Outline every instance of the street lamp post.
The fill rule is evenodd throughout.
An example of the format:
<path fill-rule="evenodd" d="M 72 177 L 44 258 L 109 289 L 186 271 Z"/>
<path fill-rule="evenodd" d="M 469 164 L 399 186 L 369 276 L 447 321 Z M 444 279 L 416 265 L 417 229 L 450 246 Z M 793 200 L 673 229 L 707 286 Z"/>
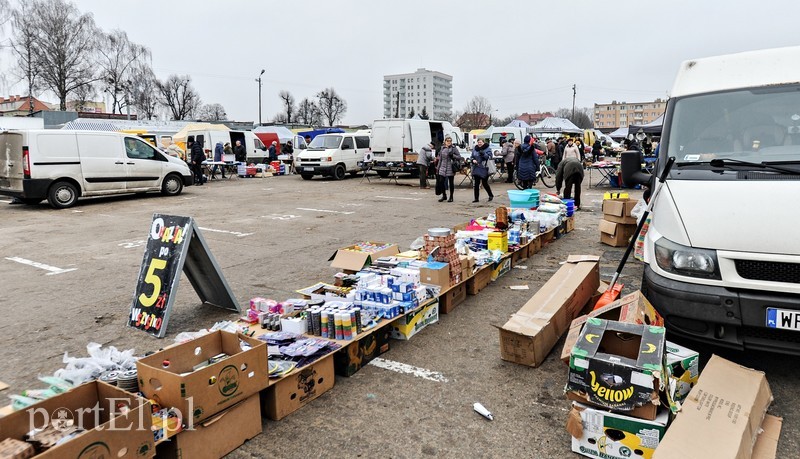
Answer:
<path fill-rule="evenodd" d="M 265 69 L 262 69 L 260 73 L 258 78 L 255 80 L 258 84 L 258 95 L 259 125 L 261 125 L 262 121 L 262 99 L 261 95 L 262 81 L 261 75 L 265 74 Z"/>

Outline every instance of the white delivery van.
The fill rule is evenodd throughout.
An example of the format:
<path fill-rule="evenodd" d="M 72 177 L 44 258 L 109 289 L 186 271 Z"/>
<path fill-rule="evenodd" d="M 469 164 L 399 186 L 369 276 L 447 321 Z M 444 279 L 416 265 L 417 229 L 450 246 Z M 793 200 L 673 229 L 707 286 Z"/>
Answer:
<path fill-rule="evenodd" d="M 0 131 L 0 195 L 17 197 L 27 204 L 37 204 L 46 198 L 54 208 L 65 208 L 74 205 L 79 197 L 159 191 L 166 195 L 179 195 L 184 187 L 192 184 L 193 176 L 185 162 L 162 153 L 137 136 L 113 132 L 61 130 Z"/>
<path fill-rule="evenodd" d="M 800 354 L 800 213 L 797 209 L 800 184 L 800 46 L 691 60 L 681 64 L 667 106 L 656 174 L 660 175 L 668 156 L 677 159 L 654 206 L 651 223 L 645 238 L 643 292 L 665 319 L 670 332 L 734 348 L 770 350 Z"/>
<path fill-rule="evenodd" d="M 359 162 L 363 161 L 365 155 L 370 149 L 370 136 L 366 133 L 356 132 L 358 133 L 334 133 L 317 135 L 311 142 L 305 150 L 301 150 L 299 154 L 295 151 L 295 167 L 303 179 L 310 180 L 316 175 L 331 176 L 338 180 L 344 179 L 347 172 L 354 176 L 360 171 Z"/>
<path fill-rule="evenodd" d="M 494 156 L 499 156 L 501 150 L 500 139 L 504 137 L 508 141 L 519 140 L 521 143 L 527 134 L 526 128 L 507 126 L 501 127 L 492 127 L 484 132 L 485 138 L 487 139 Z"/>
<path fill-rule="evenodd" d="M 240 141 L 245 147 L 247 154 L 247 163 L 263 163 L 268 160 L 267 148 L 257 136 L 252 131 L 222 130 L 192 130 L 187 133 L 187 155 L 190 155 L 190 144 L 195 141 L 202 142 L 204 151 L 209 159 L 213 159 L 214 150 L 217 143 L 222 141 L 223 147 L 225 143 L 230 143 L 232 150 L 236 146 L 236 141 Z M 230 162 L 234 161 L 233 154 L 223 160 Z"/>
<path fill-rule="evenodd" d="M 370 139 L 374 161 L 372 169 L 376 171 L 382 177 L 387 177 L 392 169 L 397 169 L 414 174 L 418 174 L 418 168 L 416 164 L 417 155 L 423 146 L 433 141 L 438 153 L 446 136 L 450 136 L 463 155 L 467 154 L 464 142 L 464 137 L 460 129 L 445 121 L 441 121 L 414 119 L 383 119 L 374 121 Z"/>

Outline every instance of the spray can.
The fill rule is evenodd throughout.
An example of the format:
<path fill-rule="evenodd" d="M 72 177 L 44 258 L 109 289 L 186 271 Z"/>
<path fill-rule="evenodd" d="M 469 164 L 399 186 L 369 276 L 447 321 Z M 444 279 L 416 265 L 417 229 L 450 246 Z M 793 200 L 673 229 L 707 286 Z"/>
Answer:
<path fill-rule="evenodd" d="M 352 331 L 352 327 L 351 316 L 349 312 L 341 313 L 342 319 L 343 338 L 346 340 L 352 340 L 353 338 Z"/>
<path fill-rule="evenodd" d="M 328 316 L 326 311 L 324 311 L 320 314 L 321 326 L 321 337 L 324 338 L 328 338 Z"/>
<path fill-rule="evenodd" d="M 311 312 L 314 335 L 316 336 L 320 336 L 321 334 L 321 315 L 318 309 L 316 309 Z"/>
<path fill-rule="evenodd" d="M 361 310 L 360 308 L 356 308 L 352 311 L 353 313 L 353 317 L 356 328 L 357 335 L 358 333 L 359 335 L 362 331 L 361 314 Z"/>
<path fill-rule="evenodd" d="M 337 340 L 343 340 L 344 338 L 343 331 L 342 316 L 339 312 L 334 314 L 335 326 L 335 336 Z"/>

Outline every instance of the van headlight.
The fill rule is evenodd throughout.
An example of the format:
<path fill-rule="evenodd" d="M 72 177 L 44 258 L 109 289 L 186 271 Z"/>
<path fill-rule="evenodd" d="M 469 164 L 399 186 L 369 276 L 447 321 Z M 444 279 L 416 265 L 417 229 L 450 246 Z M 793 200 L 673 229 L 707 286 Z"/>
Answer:
<path fill-rule="evenodd" d="M 701 249 L 683 246 L 662 237 L 654 243 L 655 257 L 659 267 L 665 271 L 680 275 L 710 279 L 721 279 L 715 250 Z"/>

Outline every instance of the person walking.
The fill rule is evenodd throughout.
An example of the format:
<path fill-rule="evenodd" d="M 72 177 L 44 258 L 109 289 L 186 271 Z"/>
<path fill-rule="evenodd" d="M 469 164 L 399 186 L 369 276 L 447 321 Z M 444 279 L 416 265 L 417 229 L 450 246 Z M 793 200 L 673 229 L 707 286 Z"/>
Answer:
<path fill-rule="evenodd" d="M 422 147 L 418 155 L 417 163 L 419 171 L 420 189 L 429 189 L 428 180 L 428 170 L 430 165 L 433 160 L 433 151 L 434 145 L 432 142 Z"/>
<path fill-rule="evenodd" d="M 580 153 L 579 148 L 574 142 L 574 138 L 569 138 L 565 147 L 563 155 L 562 160 L 569 158 L 573 158 L 581 162 L 582 160 L 582 156 Z"/>
<path fill-rule="evenodd" d="M 202 146 L 200 142 L 194 141 L 191 145 L 191 156 L 190 160 L 192 169 L 194 173 L 195 184 L 202 186 L 205 178 L 202 169 L 202 163 L 206 158 Z"/>
<path fill-rule="evenodd" d="M 453 145 L 451 137 L 446 136 L 444 140 L 444 144 L 437 157 L 437 163 L 436 167 L 437 175 L 437 182 L 436 186 L 437 192 L 441 192 L 440 202 L 446 201 L 453 202 L 454 193 L 455 171 L 453 166 L 454 160 L 460 153 L 457 148 Z M 449 200 L 447 192 L 448 187 L 450 192 Z"/>
<path fill-rule="evenodd" d="M 556 173 L 556 188 L 559 195 L 561 194 L 562 182 L 564 186 L 563 198 L 570 199 L 572 194 L 572 187 L 574 187 L 575 205 L 575 210 L 580 210 L 581 202 L 581 197 L 580 199 L 582 181 L 584 177 L 584 171 L 582 162 L 571 157 L 567 157 L 560 163 Z"/>
<path fill-rule="evenodd" d="M 224 144 L 220 141 L 216 143 L 214 153 L 214 162 L 219 163 L 223 162 L 224 149 L 223 145 Z M 217 171 L 221 168 L 222 174 L 222 179 L 226 178 L 224 165 L 214 164 L 212 171 L 212 177 L 214 177 Z"/>
<path fill-rule="evenodd" d="M 473 179 L 474 197 L 473 203 L 479 202 L 479 193 L 481 184 L 489 196 L 488 201 L 493 201 L 493 194 L 488 182 L 488 161 L 493 161 L 491 150 L 489 144 L 485 143 L 483 139 L 478 139 L 476 145 L 473 149 L 471 156 L 471 171 Z"/>
<path fill-rule="evenodd" d="M 517 160 L 517 179 L 522 183 L 523 189 L 532 189 L 536 177 L 538 160 L 538 156 L 532 144 L 532 138 L 527 134 L 521 143 L 516 148 L 515 156 Z"/>
<path fill-rule="evenodd" d="M 503 144 L 501 151 L 501 156 L 505 165 L 507 176 L 506 183 L 513 183 L 514 179 L 515 150 L 514 142 L 508 141 Z"/>
<path fill-rule="evenodd" d="M 273 141 L 270 146 L 268 150 L 269 160 L 270 162 L 277 161 L 277 141 Z"/>
<path fill-rule="evenodd" d="M 235 144 L 234 151 L 235 158 L 237 162 L 242 162 L 242 163 L 246 162 L 246 150 L 244 146 L 242 144 L 240 140 L 236 140 Z"/>

